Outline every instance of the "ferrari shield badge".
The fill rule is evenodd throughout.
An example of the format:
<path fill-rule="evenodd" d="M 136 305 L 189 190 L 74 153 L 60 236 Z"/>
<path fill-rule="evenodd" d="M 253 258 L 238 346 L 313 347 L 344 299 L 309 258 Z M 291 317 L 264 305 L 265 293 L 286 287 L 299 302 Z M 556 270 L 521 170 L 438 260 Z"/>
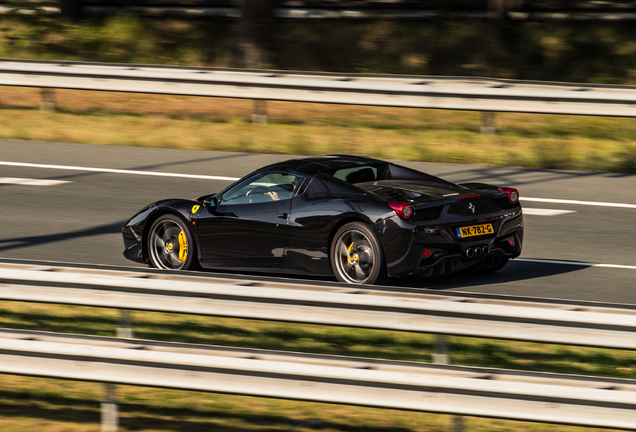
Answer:
<path fill-rule="evenodd" d="M 194 205 L 192 208 L 191 213 L 194 214 L 199 210 L 200 206 L 198 205 Z"/>

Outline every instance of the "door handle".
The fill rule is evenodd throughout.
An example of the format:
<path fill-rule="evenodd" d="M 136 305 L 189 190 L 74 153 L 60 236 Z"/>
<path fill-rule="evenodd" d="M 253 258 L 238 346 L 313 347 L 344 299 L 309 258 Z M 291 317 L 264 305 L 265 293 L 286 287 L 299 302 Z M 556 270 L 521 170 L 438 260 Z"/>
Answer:
<path fill-rule="evenodd" d="M 288 217 L 288 213 L 284 212 L 286 213 L 278 214 L 277 216 L 278 218 L 283 219 L 287 219 Z"/>

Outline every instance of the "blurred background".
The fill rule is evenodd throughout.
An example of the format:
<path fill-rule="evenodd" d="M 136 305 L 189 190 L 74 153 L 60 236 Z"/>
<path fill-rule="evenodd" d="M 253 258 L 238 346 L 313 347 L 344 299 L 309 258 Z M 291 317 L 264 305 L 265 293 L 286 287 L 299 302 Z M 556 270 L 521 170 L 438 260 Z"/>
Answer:
<path fill-rule="evenodd" d="M 59 1 L 13 0 L 2 5 L 0 23 L 0 56 L 4 58 L 293 70 L 348 73 L 442 75 L 626 85 L 636 82 L 636 7 L 632 1 L 403 0 L 372 1 L 368 0 L 63 0 Z M 275 102 L 266 105 L 268 127 L 254 130 L 251 123 L 252 101 L 58 90 L 55 99 L 56 116 L 39 112 L 40 90 L 3 87 L 0 93 L 1 115 L 11 119 L 0 127 L 1 138 L 68 142 L 296 154 L 352 153 L 392 159 L 623 172 L 636 172 L 633 121 L 620 118 L 502 113 L 493 118 L 496 133 L 484 134 L 482 113 Z M 109 128 L 108 119 L 120 126 Z"/>
<path fill-rule="evenodd" d="M 22 58 L 221 67 L 243 67 L 316 71 L 475 76 L 537 80 L 629 84 L 636 80 L 636 6 L 630 1 L 543 0 L 539 1 L 495 0 L 140 0 L 12 0 L 5 7 L 0 52 L 3 57 Z"/>

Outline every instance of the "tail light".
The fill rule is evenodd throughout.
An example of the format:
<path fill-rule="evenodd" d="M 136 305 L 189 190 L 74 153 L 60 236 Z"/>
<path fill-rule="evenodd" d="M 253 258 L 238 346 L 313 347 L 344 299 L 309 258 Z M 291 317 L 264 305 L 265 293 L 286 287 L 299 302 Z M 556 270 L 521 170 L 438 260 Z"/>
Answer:
<path fill-rule="evenodd" d="M 397 203 L 393 202 L 395 203 L 389 203 L 389 205 L 396 213 L 399 217 L 405 220 L 406 220 L 410 219 L 414 212 L 414 211 L 411 205 L 407 203 Z"/>
<path fill-rule="evenodd" d="M 511 204 L 516 204 L 519 200 L 519 193 L 517 189 L 513 188 L 500 187 L 499 190 L 508 194 L 508 198 Z"/>

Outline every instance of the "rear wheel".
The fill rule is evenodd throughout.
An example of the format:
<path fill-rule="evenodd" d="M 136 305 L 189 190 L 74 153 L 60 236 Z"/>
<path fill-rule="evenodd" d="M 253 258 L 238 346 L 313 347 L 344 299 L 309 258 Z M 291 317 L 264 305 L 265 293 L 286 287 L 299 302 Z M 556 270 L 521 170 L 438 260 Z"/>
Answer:
<path fill-rule="evenodd" d="M 353 222 L 345 225 L 338 230 L 333 239 L 330 249 L 331 266 L 335 276 L 339 281 L 354 284 L 373 284 L 383 279 L 386 272 L 382 249 L 377 236 L 368 226 L 360 222 Z"/>
<path fill-rule="evenodd" d="M 196 261 L 195 255 L 196 249 L 193 238 L 184 221 L 177 216 L 168 214 L 160 217 L 154 222 L 150 229 L 148 239 L 148 253 L 150 260 L 152 266 L 160 269 L 179 270 L 185 270 L 191 268 Z"/>

